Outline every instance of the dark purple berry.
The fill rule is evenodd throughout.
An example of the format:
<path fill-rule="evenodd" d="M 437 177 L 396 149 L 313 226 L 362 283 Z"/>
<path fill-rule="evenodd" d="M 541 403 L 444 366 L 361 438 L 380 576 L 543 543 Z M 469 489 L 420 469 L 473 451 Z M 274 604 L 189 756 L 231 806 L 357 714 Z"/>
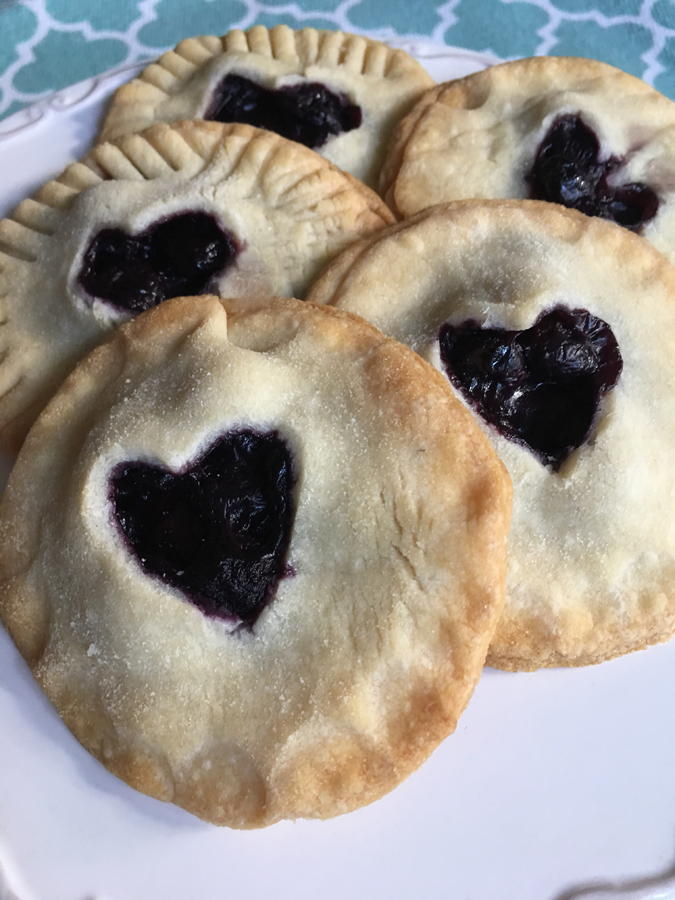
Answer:
<path fill-rule="evenodd" d="M 588 215 L 608 219 L 631 230 L 637 230 L 656 215 L 659 205 L 658 198 L 653 190 L 646 185 L 638 183 L 625 184 L 615 188 L 608 185 L 608 176 L 624 163 L 613 156 L 603 162 L 599 161 L 600 145 L 596 135 L 576 114 L 559 117 L 552 125 L 538 150 L 532 170 L 526 177 L 532 198 L 560 204 L 580 211 Z"/>
<path fill-rule="evenodd" d="M 450 381 L 460 390 L 481 416 L 507 438 L 526 446 L 546 465 L 557 471 L 571 453 L 588 440 L 603 397 L 617 382 L 623 366 L 618 344 L 608 324 L 583 309 L 572 310 L 559 306 L 540 316 L 531 328 L 520 331 L 482 328 L 469 321 L 459 326 L 442 325 L 439 335 L 441 357 Z"/>
<path fill-rule="evenodd" d="M 362 119 L 361 109 L 342 94 L 336 94 L 320 83 L 302 83 L 282 87 L 275 90 L 266 88 L 242 76 L 229 73 L 215 89 L 213 100 L 205 115 L 206 119 L 224 122 L 240 122 L 263 128 L 312 148 L 322 147 L 331 136 L 352 130 L 360 126 Z"/>
<path fill-rule="evenodd" d="M 279 580 L 286 572 L 285 564 L 294 516 L 294 474 L 290 449 L 276 432 L 266 433 L 244 430 L 223 435 L 202 456 L 178 473 L 141 461 L 120 462 L 110 476 L 110 498 L 115 516 L 125 540 L 144 572 L 179 590 L 208 616 L 220 618 L 236 625 L 252 625 L 275 592 Z"/>
<path fill-rule="evenodd" d="M 657 197 L 653 190 L 643 184 L 636 183 L 624 185 L 615 190 L 607 205 L 608 213 L 605 217 L 631 230 L 637 230 L 641 225 L 655 217 L 658 210 L 659 202 Z"/>
<path fill-rule="evenodd" d="M 233 262 L 237 251 L 235 240 L 211 216 L 201 212 L 185 212 L 156 223 L 138 235 L 130 236 L 119 229 L 104 229 L 97 234 L 85 252 L 78 283 L 92 297 L 105 301 L 120 311 L 136 314 L 172 297 L 205 293 L 211 280 Z"/>

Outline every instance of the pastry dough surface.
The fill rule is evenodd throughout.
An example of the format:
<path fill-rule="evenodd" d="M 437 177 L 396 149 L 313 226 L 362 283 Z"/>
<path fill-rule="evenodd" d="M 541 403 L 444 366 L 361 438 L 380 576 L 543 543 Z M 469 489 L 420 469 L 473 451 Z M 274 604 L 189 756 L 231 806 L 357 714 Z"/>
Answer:
<path fill-rule="evenodd" d="M 266 88 L 273 89 L 305 83 L 319 83 L 346 97 L 362 109 L 362 123 L 358 128 L 331 137 L 317 152 L 375 189 L 386 148 L 394 127 L 424 91 L 435 83 L 421 65 L 404 51 L 358 35 L 307 28 L 295 32 L 284 24 L 271 29 L 257 25 L 248 31 L 234 30 L 221 37 L 207 36 L 186 39 L 147 68 L 140 76 L 118 90 L 102 127 L 101 140 L 111 140 L 125 134 L 142 130 L 154 122 L 199 118 L 206 115 L 218 83 L 229 73 L 245 77 Z"/>
<path fill-rule="evenodd" d="M 96 147 L 82 162 L 71 165 L 59 178 L 44 185 L 34 197 L 21 203 L 12 218 L 0 221 L 0 444 L 16 450 L 36 415 L 76 362 L 128 317 L 100 299 L 88 297 L 78 280 L 85 252 L 101 229 L 119 229 L 132 236 L 172 215 L 187 211 L 207 213 L 235 238 L 239 249 L 234 262 L 209 287 L 222 296 L 286 295 L 302 298 L 312 280 L 330 260 L 356 239 L 394 222 L 392 214 L 372 191 L 307 148 L 268 132 L 246 126 L 204 122 L 157 124 L 143 133 Z"/>
<path fill-rule="evenodd" d="M 623 358 L 623 370 L 615 387 L 606 395 L 590 437 L 554 473 L 523 446 L 507 439 L 477 416 L 514 481 L 514 508 L 510 536 L 506 607 L 490 649 L 488 663 L 506 669 L 594 663 L 668 638 L 675 632 L 675 458 L 675 269 L 648 242 L 614 225 L 554 205 L 531 201 L 466 201 L 432 208 L 352 247 L 327 270 L 311 291 L 310 299 L 360 314 L 386 333 L 407 344 L 442 372 L 438 335 L 441 324 L 473 321 L 481 326 L 519 330 L 531 327 L 541 313 L 557 306 L 586 310 L 610 325 Z"/>
<path fill-rule="evenodd" d="M 264 826 L 282 818 L 334 816 L 375 800 L 410 774 L 453 729 L 478 679 L 503 600 L 511 490 L 507 475 L 484 436 L 438 374 L 414 354 L 350 314 L 285 299 L 255 304 L 203 297 L 168 301 L 124 326 L 77 368 L 30 431 L 0 506 L 0 611 L 6 626 L 43 688 L 77 738 L 113 772 L 141 791 L 178 804 L 211 822 L 245 828 Z M 180 592 L 145 574 L 122 539 L 111 510 L 110 473 L 122 460 L 145 460 L 178 471 L 220 435 L 243 427 L 277 432 L 291 448 L 297 476 L 295 517 L 288 555 L 289 572 L 253 626 L 233 632 L 186 600 Z"/>
<path fill-rule="evenodd" d="M 532 167 L 538 149 L 553 123 L 562 116 L 579 115 L 600 141 L 599 160 L 619 159 L 622 163 L 609 177 L 613 186 L 643 182 L 655 192 L 660 202 L 657 214 L 639 232 L 665 254 L 675 261 L 675 104 L 646 83 L 610 65 L 589 59 L 562 57 L 537 57 L 501 64 L 459 80 L 440 85 L 427 92 L 396 129 L 381 173 L 381 194 L 400 218 L 437 203 L 469 199 L 527 199 L 530 195 L 526 177 Z"/>

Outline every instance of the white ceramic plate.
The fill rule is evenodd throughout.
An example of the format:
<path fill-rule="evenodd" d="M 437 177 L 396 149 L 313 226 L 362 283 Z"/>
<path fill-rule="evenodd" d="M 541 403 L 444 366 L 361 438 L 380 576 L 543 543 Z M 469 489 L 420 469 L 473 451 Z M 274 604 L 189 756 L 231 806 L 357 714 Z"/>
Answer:
<path fill-rule="evenodd" d="M 593 668 L 512 675 L 487 669 L 457 730 L 416 774 L 387 797 L 363 810 L 326 822 L 282 823 L 259 832 L 237 832 L 206 825 L 178 808 L 142 796 L 112 776 L 77 744 L 42 694 L 5 632 L 0 629 L 0 900 L 322 900 L 569 900 L 573 897 L 604 898 L 609 881 L 622 885 L 617 898 L 675 897 L 671 868 L 675 851 L 675 642 Z M 129 70 L 84 83 L 0 123 L 0 214 L 6 214 L 21 198 L 87 150 L 103 105 L 111 90 L 134 72 Z M 460 76 L 493 62 L 478 55 L 424 43 L 406 44 L 439 80 Z"/>

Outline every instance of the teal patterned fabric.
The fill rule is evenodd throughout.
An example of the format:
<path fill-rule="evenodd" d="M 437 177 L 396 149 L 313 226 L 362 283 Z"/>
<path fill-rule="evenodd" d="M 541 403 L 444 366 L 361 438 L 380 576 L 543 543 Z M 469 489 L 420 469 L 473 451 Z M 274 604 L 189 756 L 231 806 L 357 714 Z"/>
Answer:
<path fill-rule="evenodd" d="M 282 21 L 294 27 L 336 28 L 359 31 L 375 38 L 420 37 L 505 58 L 544 54 L 589 56 L 606 61 L 639 76 L 675 99 L 675 0 L 431 0 L 271 0 L 29 0 L 0 0 L 0 119 L 56 90 L 122 65 L 151 59 L 189 34 L 222 33 L 233 27 L 247 28 L 255 24 L 273 25 Z"/>

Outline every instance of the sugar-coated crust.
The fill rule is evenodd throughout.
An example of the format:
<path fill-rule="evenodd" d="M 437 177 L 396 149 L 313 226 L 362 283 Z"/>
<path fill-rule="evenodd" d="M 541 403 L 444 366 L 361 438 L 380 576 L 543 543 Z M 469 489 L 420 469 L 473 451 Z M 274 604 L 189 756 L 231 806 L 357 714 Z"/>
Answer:
<path fill-rule="evenodd" d="M 238 239 L 241 249 L 234 266 L 228 268 L 212 289 L 230 296 L 274 293 L 302 298 L 309 284 L 329 261 L 354 240 L 394 221 L 393 215 L 375 193 L 307 148 L 251 126 L 189 121 L 170 125 L 159 123 L 140 135 L 131 135 L 95 148 L 84 160 L 69 167 L 59 178 L 44 185 L 34 198 L 22 202 L 12 218 L 0 221 L 0 312 L 2 347 L 0 362 L 0 445 L 17 450 L 34 418 L 74 364 L 119 324 L 122 315 L 100 301 L 85 297 L 77 279 L 84 252 L 96 233 L 103 227 L 118 227 L 132 234 L 142 231 L 151 223 L 180 210 L 203 210 L 214 217 Z"/>
<path fill-rule="evenodd" d="M 607 395 L 591 439 L 569 457 L 557 474 L 548 470 L 525 448 L 504 438 L 493 427 L 481 422 L 514 481 L 514 501 L 505 610 L 490 648 L 487 662 L 504 669 L 591 664 L 670 638 L 675 631 L 675 537 L 671 524 L 675 498 L 675 268 L 647 242 L 617 226 L 554 205 L 531 201 L 464 201 L 428 209 L 352 247 L 324 272 L 308 298 L 361 314 L 385 332 L 409 345 L 442 371 L 437 336 L 441 323 L 474 320 L 483 325 L 517 330 L 530 327 L 542 312 L 559 304 L 588 310 L 611 325 L 623 358 L 623 370 L 616 387 Z"/>
<path fill-rule="evenodd" d="M 202 297 L 169 301 L 126 324 L 76 368 L 35 424 L 22 449 L 0 507 L 0 610 L 2 620 L 43 688 L 77 738 L 113 772 L 137 789 L 179 805 L 208 821 L 243 828 L 259 827 L 283 818 L 334 816 L 375 800 L 410 774 L 453 729 L 476 684 L 503 601 L 511 491 L 509 478 L 488 442 L 439 374 L 415 355 L 352 314 L 285 299 L 247 303 Z M 297 475 L 296 509 L 288 557 L 290 571 L 251 630 L 232 632 L 156 579 L 145 575 L 119 536 L 109 497 L 109 472 L 121 460 L 147 459 L 178 470 L 221 434 L 242 427 L 276 430 L 291 448 Z"/>
<path fill-rule="evenodd" d="M 395 131 L 382 172 L 381 193 L 398 216 L 408 216 L 435 203 L 475 198 L 492 199 L 524 199 L 530 194 L 526 178 L 541 143 L 553 122 L 561 115 L 578 113 L 599 138 L 601 160 L 612 158 L 626 161 L 612 176 L 612 184 L 645 183 L 659 196 L 659 213 L 642 228 L 642 234 L 660 250 L 675 260 L 675 103 L 639 79 L 609 65 L 589 59 L 565 57 L 537 57 L 505 63 L 428 91 Z"/>
<path fill-rule="evenodd" d="M 430 88 L 422 95 L 409 113 L 399 121 L 392 134 L 380 172 L 378 188 L 380 194 L 398 218 L 405 218 L 403 214 L 396 204 L 397 196 L 396 186 L 398 177 L 404 165 L 408 143 L 417 126 L 437 101 L 439 97 L 447 92 L 449 85 L 444 83 Z M 425 203 L 421 208 L 434 204 Z"/>
<path fill-rule="evenodd" d="M 246 32 L 236 29 L 221 37 L 207 36 L 185 39 L 142 72 L 140 76 L 118 89 L 102 127 L 101 140 L 112 140 L 122 135 L 143 130 L 154 122 L 203 117 L 207 113 L 213 90 L 220 80 L 230 72 L 251 78 L 271 88 L 300 81 L 321 82 L 336 92 L 345 94 L 362 108 L 364 115 L 361 127 L 331 139 L 317 152 L 375 188 L 385 149 L 395 125 L 433 81 L 421 65 L 404 51 L 358 35 L 307 28 L 295 31 L 282 24 L 269 30 L 259 24 Z"/>

